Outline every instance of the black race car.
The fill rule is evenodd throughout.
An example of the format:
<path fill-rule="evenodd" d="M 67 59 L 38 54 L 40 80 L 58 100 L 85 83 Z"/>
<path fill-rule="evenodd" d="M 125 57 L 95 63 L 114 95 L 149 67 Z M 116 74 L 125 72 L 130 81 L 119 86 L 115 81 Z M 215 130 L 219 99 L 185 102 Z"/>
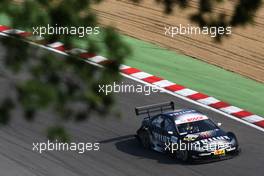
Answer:
<path fill-rule="evenodd" d="M 159 152 L 168 153 L 180 160 L 184 162 L 197 159 L 214 159 L 223 158 L 227 156 L 232 156 L 238 154 L 240 150 L 237 139 L 234 133 L 230 132 L 226 132 L 219 128 L 220 124 L 217 125 L 210 120 L 207 116 L 195 110 L 189 109 L 174 110 L 174 102 L 167 102 L 165 103 L 157 104 L 134 108 L 137 116 L 145 116 L 141 126 L 137 131 L 137 137 L 144 148 L 151 149 Z"/>

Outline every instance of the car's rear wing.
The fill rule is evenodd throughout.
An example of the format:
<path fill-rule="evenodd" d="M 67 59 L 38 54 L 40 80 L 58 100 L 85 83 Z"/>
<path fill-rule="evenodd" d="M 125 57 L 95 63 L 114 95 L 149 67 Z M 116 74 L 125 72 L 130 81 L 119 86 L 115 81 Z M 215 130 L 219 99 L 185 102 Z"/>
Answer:
<path fill-rule="evenodd" d="M 156 104 L 144 106 L 138 107 L 135 108 L 136 115 L 145 115 L 147 114 L 150 118 L 150 114 L 152 113 L 156 113 L 159 112 L 161 113 L 165 111 L 173 110 L 175 109 L 174 106 L 174 102 L 170 101 L 172 102 L 168 102 Z"/>

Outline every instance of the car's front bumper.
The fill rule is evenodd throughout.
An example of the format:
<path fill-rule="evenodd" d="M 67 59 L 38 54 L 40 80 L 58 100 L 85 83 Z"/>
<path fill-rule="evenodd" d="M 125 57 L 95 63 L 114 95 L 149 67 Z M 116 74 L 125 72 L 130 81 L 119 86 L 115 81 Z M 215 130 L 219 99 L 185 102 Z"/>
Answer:
<path fill-rule="evenodd" d="M 240 148 L 234 147 L 233 148 L 225 149 L 225 150 L 224 154 L 222 154 L 216 155 L 214 151 L 210 152 L 202 151 L 203 152 L 199 151 L 189 151 L 189 155 L 190 159 L 195 160 L 211 160 L 226 159 L 239 154 L 241 150 Z"/>

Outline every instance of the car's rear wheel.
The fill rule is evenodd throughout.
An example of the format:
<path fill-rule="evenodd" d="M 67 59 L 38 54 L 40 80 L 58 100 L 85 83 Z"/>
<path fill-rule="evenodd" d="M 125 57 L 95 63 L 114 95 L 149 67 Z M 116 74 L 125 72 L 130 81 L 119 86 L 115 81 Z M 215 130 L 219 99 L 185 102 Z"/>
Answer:
<path fill-rule="evenodd" d="M 145 149 L 149 149 L 151 145 L 150 137 L 148 132 L 145 130 L 141 130 L 143 131 L 140 131 L 138 135 L 139 137 L 139 139 L 142 145 Z"/>

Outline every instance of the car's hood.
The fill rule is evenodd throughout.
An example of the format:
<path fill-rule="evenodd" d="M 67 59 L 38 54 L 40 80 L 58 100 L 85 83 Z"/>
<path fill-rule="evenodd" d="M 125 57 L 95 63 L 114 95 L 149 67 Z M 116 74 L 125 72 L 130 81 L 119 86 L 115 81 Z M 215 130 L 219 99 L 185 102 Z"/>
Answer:
<path fill-rule="evenodd" d="M 184 136 L 183 137 L 183 141 L 192 142 L 196 142 L 198 141 L 202 143 L 207 143 L 219 141 L 225 142 L 223 141 L 229 142 L 231 140 L 224 131 L 220 129 L 217 129 L 215 130 L 203 132 L 192 134 L 188 134 Z"/>

